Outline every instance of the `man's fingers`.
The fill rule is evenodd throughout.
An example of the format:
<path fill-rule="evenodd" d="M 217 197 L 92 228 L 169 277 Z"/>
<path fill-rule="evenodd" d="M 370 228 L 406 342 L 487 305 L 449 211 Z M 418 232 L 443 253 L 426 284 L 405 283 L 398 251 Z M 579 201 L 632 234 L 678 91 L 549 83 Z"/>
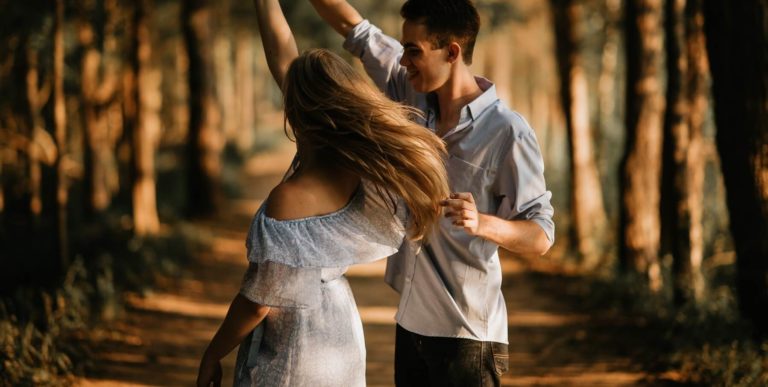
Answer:
<path fill-rule="evenodd" d="M 454 220 L 465 220 L 474 219 L 473 212 L 466 210 L 461 210 L 459 211 L 449 211 L 445 213 L 445 217 L 447 218 L 451 218 Z"/>
<path fill-rule="evenodd" d="M 452 221 L 452 225 L 459 227 L 468 228 L 473 227 L 475 223 L 474 220 L 469 219 L 466 219 L 462 220 L 454 220 Z"/>
<path fill-rule="evenodd" d="M 450 198 L 453 199 L 459 199 L 467 201 L 474 204 L 475 202 L 473 196 L 471 192 L 454 192 L 456 193 L 451 193 Z"/>
<path fill-rule="evenodd" d="M 474 203 L 467 201 L 463 199 L 446 199 L 440 203 L 442 206 L 451 208 L 457 210 L 465 209 L 468 210 L 472 210 L 475 208 Z"/>

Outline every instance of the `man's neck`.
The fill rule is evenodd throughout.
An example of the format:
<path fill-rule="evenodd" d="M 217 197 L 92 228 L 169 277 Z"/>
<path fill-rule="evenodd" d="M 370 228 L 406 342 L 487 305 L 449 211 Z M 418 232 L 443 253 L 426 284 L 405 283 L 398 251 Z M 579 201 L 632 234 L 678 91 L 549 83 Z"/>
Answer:
<path fill-rule="evenodd" d="M 441 136 L 445 134 L 450 130 L 458 125 L 461 113 L 461 109 L 482 94 L 482 91 L 478 85 L 474 77 L 466 66 L 457 66 L 446 83 L 435 91 L 439 108 L 439 114 L 436 127 L 437 134 Z"/>

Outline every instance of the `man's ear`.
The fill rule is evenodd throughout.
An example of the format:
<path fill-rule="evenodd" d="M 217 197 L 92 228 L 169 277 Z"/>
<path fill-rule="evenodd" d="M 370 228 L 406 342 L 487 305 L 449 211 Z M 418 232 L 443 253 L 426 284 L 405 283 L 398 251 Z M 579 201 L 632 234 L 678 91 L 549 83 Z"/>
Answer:
<path fill-rule="evenodd" d="M 460 45 L 456 42 L 450 42 L 448 46 L 447 45 L 448 51 L 448 56 L 447 58 L 450 63 L 455 63 L 456 60 L 461 60 L 462 50 Z"/>

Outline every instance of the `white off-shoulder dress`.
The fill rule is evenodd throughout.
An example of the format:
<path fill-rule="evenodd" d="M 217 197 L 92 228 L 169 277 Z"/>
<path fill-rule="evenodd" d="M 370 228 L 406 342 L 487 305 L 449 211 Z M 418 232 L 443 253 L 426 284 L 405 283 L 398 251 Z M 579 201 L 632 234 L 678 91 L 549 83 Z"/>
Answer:
<path fill-rule="evenodd" d="M 403 211 L 393 211 L 393 206 L 383 202 L 368 184 L 361 184 L 346 206 L 330 214 L 291 220 L 276 220 L 265 215 L 265 204 L 258 210 L 253 219 L 247 240 L 249 266 L 239 293 L 254 302 L 272 307 L 263 322 L 241 343 L 235 370 L 235 386 L 365 386 L 365 348 L 362 325 L 352 293 L 344 274 L 349 265 L 369 262 L 386 257 L 397 251 L 404 239 Z"/>

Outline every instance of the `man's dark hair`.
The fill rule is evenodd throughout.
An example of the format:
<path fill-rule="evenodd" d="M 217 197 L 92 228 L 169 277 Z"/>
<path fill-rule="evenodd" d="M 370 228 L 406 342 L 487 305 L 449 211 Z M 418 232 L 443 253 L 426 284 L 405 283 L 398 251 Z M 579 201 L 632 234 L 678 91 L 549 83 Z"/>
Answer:
<path fill-rule="evenodd" d="M 463 54 L 462 59 L 467 64 L 471 64 L 474 47 L 480 25 L 480 21 L 477 10 L 471 0 L 407 0 L 403 5 L 400 11 L 401 16 L 408 21 L 420 23 L 425 25 L 429 34 L 434 38 L 433 44 L 438 48 L 444 47 L 452 41 L 457 41 L 462 47 Z"/>

